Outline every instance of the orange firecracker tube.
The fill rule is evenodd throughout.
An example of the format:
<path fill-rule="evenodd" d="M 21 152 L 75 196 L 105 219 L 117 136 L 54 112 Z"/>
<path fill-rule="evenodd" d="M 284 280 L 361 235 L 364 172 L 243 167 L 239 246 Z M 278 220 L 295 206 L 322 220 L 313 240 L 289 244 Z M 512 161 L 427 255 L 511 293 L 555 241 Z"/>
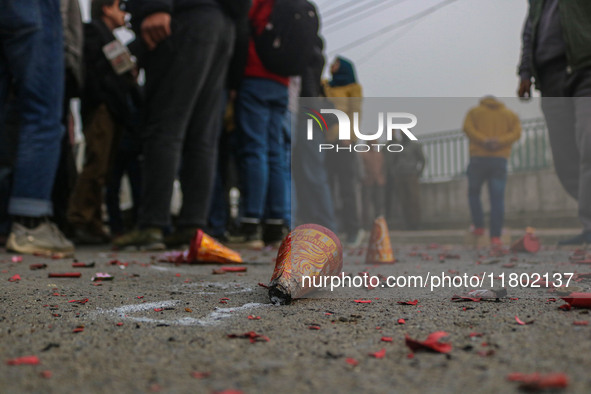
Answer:
<path fill-rule="evenodd" d="M 305 224 L 297 227 L 284 239 L 279 249 L 275 268 L 269 286 L 269 296 L 272 303 L 277 304 L 289 304 L 292 299 L 300 298 L 317 289 L 311 286 L 302 287 L 304 277 L 327 276 L 334 276 L 342 273 L 343 254 L 341 242 L 333 232 L 322 226 L 313 224 Z"/>
<path fill-rule="evenodd" d="M 225 264 L 242 263 L 243 261 L 241 255 L 237 252 L 223 245 L 210 236 L 205 233 L 199 228 L 191 241 L 190 247 L 185 260 L 189 263 L 220 263 Z"/>
<path fill-rule="evenodd" d="M 396 262 L 393 252 L 389 235 L 388 227 L 384 217 L 378 217 L 374 222 L 372 232 L 369 240 L 366 259 L 366 264 L 391 264 Z"/>

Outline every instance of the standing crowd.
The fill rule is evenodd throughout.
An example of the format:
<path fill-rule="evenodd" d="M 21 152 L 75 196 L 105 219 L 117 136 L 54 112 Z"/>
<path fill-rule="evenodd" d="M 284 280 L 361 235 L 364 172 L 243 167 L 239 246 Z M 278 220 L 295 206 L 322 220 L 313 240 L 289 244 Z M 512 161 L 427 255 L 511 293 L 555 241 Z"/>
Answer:
<path fill-rule="evenodd" d="M 0 0 L 0 234 L 6 238 L 6 249 L 19 253 L 72 255 L 75 244 L 111 244 L 119 249 L 159 250 L 188 243 L 197 229 L 205 229 L 214 237 L 233 246 L 258 248 L 279 243 L 290 227 L 310 220 L 340 232 L 350 245 L 358 245 L 375 218 L 389 212 L 387 193 L 393 188 L 401 204 L 406 229 L 420 228 L 419 180 L 426 161 L 419 143 L 400 136 L 405 155 L 371 150 L 360 154 L 346 151 L 318 153 L 302 144 L 303 133 L 290 129 L 306 122 L 297 104 L 299 97 L 325 97 L 332 107 L 352 115 L 361 112 L 362 91 L 352 61 L 339 56 L 330 64 L 331 80 L 321 81 L 325 62 L 316 6 L 306 0 L 91 0 L 91 21 L 83 25 L 77 0 Z M 529 95 L 532 75 L 544 97 L 589 96 L 589 39 L 576 32 L 582 26 L 589 27 L 591 8 L 584 0 L 532 0 L 523 35 L 520 96 Z M 486 97 L 467 116 L 463 127 L 470 142 L 469 199 L 475 235 L 484 234 L 484 219 L 479 197 L 482 184 L 488 182 L 491 201 L 491 242 L 498 245 L 503 222 L 507 160 L 513 143 L 520 138 L 519 118 L 493 97 Z M 584 232 L 570 243 L 591 242 L 590 195 L 590 141 L 587 100 L 543 101 L 557 172 L 568 193 L 579 200 Z M 80 97 L 80 112 L 86 145 L 83 166 L 78 175 L 74 162 L 71 98 Z M 134 206 L 130 212 L 120 212 L 120 189 L 123 176 L 128 178 Z M 128 24 L 128 17 L 137 39 L 126 47 L 115 38 L 114 31 Z M 177 179 L 182 191 L 182 206 L 177 218 L 171 216 L 171 201 Z M 229 189 L 240 189 L 238 221 L 230 214 Z M 331 144 L 337 139 L 336 125 L 331 125 L 324 136 L 313 136 Z M 104 224 L 103 205 L 108 214 L 108 227 Z M 356 141 L 338 141 L 346 145 Z"/>

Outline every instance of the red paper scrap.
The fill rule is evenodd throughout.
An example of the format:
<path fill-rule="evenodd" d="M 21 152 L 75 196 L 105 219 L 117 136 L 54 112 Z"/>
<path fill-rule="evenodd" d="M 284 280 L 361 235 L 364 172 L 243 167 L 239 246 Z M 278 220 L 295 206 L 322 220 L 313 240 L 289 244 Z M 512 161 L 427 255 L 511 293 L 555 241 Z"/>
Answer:
<path fill-rule="evenodd" d="M 68 272 L 64 273 L 49 273 L 48 276 L 50 278 L 76 278 L 81 277 L 81 273 L 75 272 Z"/>
<path fill-rule="evenodd" d="M 418 304 L 418 300 L 413 300 L 415 301 L 398 301 L 397 303 L 401 305 L 416 305 Z"/>
<path fill-rule="evenodd" d="M 247 271 L 247 267 L 241 266 L 243 267 L 229 267 L 223 266 L 225 267 L 221 267 L 221 270 L 225 272 L 245 272 Z"/>
<path fill-rule="evenodd" d="M 11 261 L 14 263 L 18 263 L 22 262 L 23 258 L 23 257 L 19 255 L 17 256 L 12 256 Z"/>
<path fill-rule="evenodd" d="M 321 328 L 321 326 L 319 325 L 310 325 L 308 328 L 308 329 L 313 330 L 320 330 Z"/>
<path fill-rule="evenodd" d="M 154 308 L 155 313 L 156 312 L 160 312 L 163 311 L 163 308 Z"/>
<path fill-rule="evenodd" d="M 52 372 L 48 370 L 47 370 L 40 372 L 41 377 L 45 378 L 46 379 L 50 379 L 52 376 Z"/>
<path fill-rule="evenodd" d="M 84 304 L 88 302 L 89 300 L 90 299 L 86 298 L 82 300 L 73 300 L 67 301 L 70 303 L 75 303 Z"/>
<path fill-rule="evenodd" d="M 584 293 L 578 292 L 580 293 L 572 293 L 565 297 L 561 297 L 564 301 L 568 303 L 571 307 L 586 308 L 591 308 L 591 293 Z"/>
<path fill-rule="evenodd" d="M 21 357 L 13 359 L 7 360 L 6 363 L 8 365 L 36 365 L 40 364 L 40 359 L 36 356 L 23 356 L 25 357 Z"/>
<path fill-rule="evenodd" d="M 117 326 L 123 326 L 123 323 L 121 322 L 116 323 Z"/>
<path fill-rule="evenodd" d="M 15 275 L 8 279 L 8 281 L 13 282 L 20 281 L 21 279 L 20 275 L 19 274 L 15 274 Z"/>
<path fill-rule="evenodd" d="M 356 303 L 368 304 L 372 302 L 371 300 L 354 300 L 355 304 Z"/>
<path fill-rule="evenodd" d="M 259 316 L 249 315 L 248 318 L 250 320 L 259 320 L 262 318 Z"/>
<path fill-rule="evenodd" d="M 379 351 L 374 353 L 369 353 L 369 356 L 379 359 L 385 358 L 386 350 L 387 349 L 383 348 Z"/>
<path fill-rule="evenodd" d="M 359 363 L 356 359 L 352 358 L 346 358 L 346 363 L 353 366 L 357 366 Z"/>
<path fill-rule="evenodd" d="M 391 337 L 385 337 L 385 336 L 381 338 L 381 341 L 384 342 L 392 342 L 393 340 L 393 338 Z"/>
<path fill-rule="evenodd" d="M 406 323 L 405 320 L 406 319 L 401 318 L 397 320 L 398 324 L 404 324 Z"/>
<path fill-rule="evenodd" d="M 427 350 L 442 353 L 448 353 L 452 350 L 452 345 L 448 343 L 440 343 L 439 340 L 440 339 L 448 336 L 448 333 L 442 331 L 438 331 L 430 334 L 425 341 L 421 342 L 413 339 L 406 335 L 406 344 L 413 352 L 421 350 Z"/>
<path fill-rule="evenodd" d="M 96 273 L 91 279 L 91 281 L 102 281 L 113 280 L 113 276 L 107 273 Z"/>
<path fill-rule="evenodd" d="M 253 331 L 252 331 L 241 334 L 228 334 L 228 338 L 248 338 L 252 344 L 258 341 L 269 341 L 269 338 L 265 336 L 258 334 Z"/>
<path fill-rule="evenodd" d="M 507 380 L 511 381 L 520 382 L 522 388 L 531 389 L 565 388 L 568 386 L 569 382 L 568 376 L 563 373 L 554 373 L 546 374 L 534 373 L 530 374 L 516 373 L 512 373 L 507 376 Z"/>
<path fill-rule="evenodd" d="M 573 324 L 579 326 L 587 326 L 589 325 L 589 321 L 574 321 Z"/>
<path fill-rule="evenodd" d="M 74 329 L 73 332 L 74 333 L 79 333 L 84 331 L 84 328 L 82 327 L 78 327 Z"/>
<path fill-rule="evenodd" d="M 521 320 L 518 316 L 515 316 L 515 318 L 516 322 L 520 325 L 526 325 L 533 324 L 534 321 L 533 320 L 528 322 L 525 322 Z"/>
<path fill-rule="evenodd" d="M 72 267 L 75 268 L 91 268 L 95 266 L 95 264 L 94 262 L 86 264 L 87 263 L 80 262 L 76 262 L 78 263 L 72 263 Z"/>
<path fill-rule="evenodd" d="M 479 302 L 481 301 L 481 298 L 475 297 L 465 296 L 457 295 L 453 295 L 451 301 L 456 302 L 466 301 Z"/>
<path fill-rule="evenodd" d="M 193 371 L 195 372 L 191 372 L 191 376 L 196 379 L 201 379 L 209 377 L 212 374 L 209 372 L 201 372 Z"/>

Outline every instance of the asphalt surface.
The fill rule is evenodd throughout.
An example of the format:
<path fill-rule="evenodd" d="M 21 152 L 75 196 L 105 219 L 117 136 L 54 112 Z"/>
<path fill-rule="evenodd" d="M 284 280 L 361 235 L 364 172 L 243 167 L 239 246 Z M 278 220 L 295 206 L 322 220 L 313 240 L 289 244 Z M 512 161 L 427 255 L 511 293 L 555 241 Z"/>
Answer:
<path fill-rule="evenodd" d="M 346 249 L 344 271 L 353 277 L 360 272 L 384 275 L 431 274 L 493 278 L 493 289 L 500 289 L 500 274 L 577 274 L 567 290 L 548 288 L 512 288 L 506 282 L 507 296 L 491 300 L 455 302 L 451 298 L 470 289 L 433 289 L 386 288 L 343 290 L 339 294 L 327 292 L 283 306 L 271 305 L 265 287 L 271 276 L 277 251 L 244 252 L 246 273 L 212 274 L 217 265 L 178 265 L 159 262 L 155 253 L 112 253 L 106 249 L 78 248 L 75 261 L 95 264 L 90 268 L 72 268 L 73 259 L 55 260 L 0 252 L 0 393 L 205 393 L 237 390 L 247 393 L 435 392 L 440 393 L 475 392 L 481 393 L 520 392 L 520 383 L 507 380 L 509 373 L 566 373 L 568 387 L 554 390 L 566 393 L 591 393 L 591 330 L 589 309 L 562 310 L 560 296 L 571 290 L 589 291 L 591 280 L 580 274 L 591 272 L 591 265 L 576 264 L 569 260 L 574 251 L 545 249 L 535 255 L 523 254 L 490 255 L 487 250 L 479 251 L 435 245 L 399 246 L 395 251 L 396 265 L 364 265 L 364 249 Z M 452 345 L 448 353 L 422 351 L 412 352 L 405 342 L 405 336 L 422 341 L 438 330 L 448 334 L 440 342 Z M 39 365 L 6 365 L 7 361 L 24 356 L 38 356 Z M 49 273 L 80 272 L 80 278 L 48 278 Z M 91 282 L 95 273 L 108 273 L 114 278 L 109 281 Z M 31 271 L 30 264 L 47 264 L 46 268 Z M 228 337 L 253 332 L 252 339 Z M 417 299 L 416 305 L 398 304 Z M 18 274 L 21 280 L 8 281 Z"/>

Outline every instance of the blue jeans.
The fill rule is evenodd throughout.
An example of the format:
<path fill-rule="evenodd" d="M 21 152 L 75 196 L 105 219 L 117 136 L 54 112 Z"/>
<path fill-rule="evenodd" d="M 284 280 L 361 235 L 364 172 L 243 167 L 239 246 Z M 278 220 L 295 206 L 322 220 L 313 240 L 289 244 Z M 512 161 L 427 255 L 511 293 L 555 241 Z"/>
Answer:
<path fill-rule="evenodd" d="M 6 103 L 9 87 L 14 86 L 16 109 L 18 113 L 19 131 L 19 139 L 13 173 L 13 181 L 8 210 L 11 215 L 36 216 L 52 215 L 51 194 L 60 154 L 60 143 L 64 131 L 61 123 L 64 83 L 63 36 L 59 0 L 19 0 L 0 2 L 0 134 L 6 133 L 5 126 Z"/>
<path fill-rule="evenodd" d="M 242 218 L 244 222 L 258 223 L 266 213 L 266 219 L 284 219 L 286 202 L 286 166 L 283 124 L 286 115 L 288 98 L 287 87 L 275 81 L 259 78 L 247 78 L 242 83 L 236 103 L 236 113 L 239 129 L 239 170 L 241 182 L 242 203 Z"/>
<path fill-rule="evenodd" d="M 489 197 L 491 209 L 490 214 L 490 237 L 500 237 L 504 219 L 504 198 L 507 175 L 507 159 L 496 157 L 471 157 L 467 172 L 468 178 L 468 195 L 473 224 L 476 228 L 484 228 L 484 216 L 480 197 L 482 186 L 485 182 L 488 182 Z"/>

